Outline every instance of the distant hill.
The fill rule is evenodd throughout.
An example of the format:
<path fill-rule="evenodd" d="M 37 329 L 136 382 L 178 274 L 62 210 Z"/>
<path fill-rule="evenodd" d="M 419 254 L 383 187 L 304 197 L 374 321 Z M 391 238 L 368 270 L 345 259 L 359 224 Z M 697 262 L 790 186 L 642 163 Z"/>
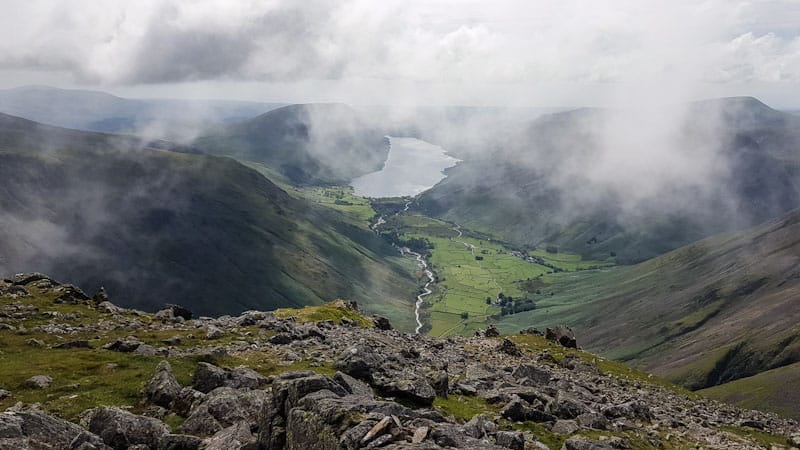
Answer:
<path fill-rule="evenodd" d="M 742 232 L 728 233 L 706 239 L 634 266 L 579 273 L 559 274 L 553 283 L 541 289 L 554 294 L 537 303 L 538 310 L 518 314 L 500 325 L 501 330 L 508 331 L 529 326 L 546 326 L 564 322 L 576 328 L 580 344 L 589 349 L 630 363 L 693 389 L 715 386 L 777 368 L 800 362 L 800 212 L 796 211 L 783 217 Z M 792 415 L 800 418 L 800 410 L 795 403 Z M 784 371 L 774 373 L 772 377 L 789 374 Z"/>
<path fill-rule="evenodd" d="M 135 134 L 142 134 L 152 138 L 175 139 L 185 140 L 197 136 L 199 130 L 223 123 L 249 119 L 277 107 L 282 104 L 215 100 L 139 99 L 128 99 L 96 91 L 62 89 L 44 86 L 27 86 L 12 89 L 0 90 L 0 112 L 51 125 L 88 131 Z"/>
<path fill-rule="evenodd" d="M 471 159 L 447 171 L 448 177 L 431 190 L 421 194 L 418 203 L 426 213 L 462 224 L 467 227 L 500 236 L 520 246 L 555 245 L 590 258 L 605 258 L 614 253 L 620 263 L 636 263 L 717 233 L 752 226 L 800 206 L 800 117 L 777 111 L 752 98 L 732 98 L 699 102 L 686 106 L 670 126 L 661 127 L 662 115 L 658 110 L 632 111 L 584 109 L 542 116 L 519 133 L 507 135 L 495 150 L 482 157 Z M 663 121 L 671 114 L 665 111 Z"/>
<path fill-rule="evenodd" d="M 228 158 L 170 152 L 149 147 L 145 140 L 56 128 L 0 114 L 0 259 L 0 273 L 44 271 L 59 279 L 73 280 L 90 293 L 103 285 L 122 305 L 150 309 L 169 302 L 181 303 L 201 314 L 226 314 L 253 308 L 265 309 L 319 303 L 339 297 L 359 301 L 367 310 L 398 311 L 411 322 L 413 306 L 408 298 L 417 286 L 407 271 L 383 259 L 397 252 L 364 227 L 358 227 L 338 212 L 288 195 L 262 175 Z"/>
<path fill-rule="evenodd" d="M 340 104 L 310 104 L 287 106 L 273 110 L 245 122 L 232 124 L 200 137 L 192 145 L 206 152 L 264 164 L 279 172 L 294 184 L 305 185 L 334 184 L 347 184 L 354 178 L 380 169 L 387 158 L 389 149 L 383 132 L 350 107 Z"/>

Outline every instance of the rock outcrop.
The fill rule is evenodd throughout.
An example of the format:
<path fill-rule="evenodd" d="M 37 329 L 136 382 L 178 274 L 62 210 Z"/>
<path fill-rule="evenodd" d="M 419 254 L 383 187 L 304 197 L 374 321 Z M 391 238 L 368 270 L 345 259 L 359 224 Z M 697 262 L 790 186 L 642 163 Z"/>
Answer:
<path fill-rule="evenodd" d="M 99 300 L 76 300 L 92 313 L 85 316 L 47 315 L 29 303 L 15 286 L 32 295 L 64 286 L 35 273 L 0 282 L 3 319 L 15 329 L 0 329 L 0 334 L 35 328 L 40 345 L 23 344 L 26 351 L 52 352 L 62 358 L 71 352 L 152 361 L 150 378 L 142 383 L 140 398 L 118 407 L 98 405 L 83 412 L 79 424 L 61 419 L 42 408 L 20 404 L 0 413 L 0 449 L 263 449 L 538 449 L 685 448 L 750 449 L 762 445 L 747 434 L 750 429 L 772 437 L 785 448 L 799 445 L 800 431 L 796 422 L 766 413 L 744 410 L 689 395 L 627 369 L 622 376 L 602 370 L 597 357 L 575 349 L 569 333 L 561 333 L 554 344 L 539 335 L 495 336 L 493 331 L 470 337 L 433 338 L 399 332 L 381 319 L 363 321 L 375 326 L 363 329 L 351 320 L 337 326 L 331 319 L 308 323 L 252 310 L 237 317 L 193 318 L 172 307 L 154 316 L 114 306 L 104 295 Z M 81 395 L 80 386 L 63 386 L 63 374 L 49 373 L 5 387 L 0 401 L 15 401 L 33 391 L 40 398 L 67 398 Z M 54 342 L 74 342 L 95 335 L 108 337 L 89 339 L 90 345 L 55 347 Z M 211 336 L 207 330 L 220 330 L 221 336 Z M 61 298 L 62 289 L 47 298 Z M 100 315 L 93 324 L 84 318 Z"/>

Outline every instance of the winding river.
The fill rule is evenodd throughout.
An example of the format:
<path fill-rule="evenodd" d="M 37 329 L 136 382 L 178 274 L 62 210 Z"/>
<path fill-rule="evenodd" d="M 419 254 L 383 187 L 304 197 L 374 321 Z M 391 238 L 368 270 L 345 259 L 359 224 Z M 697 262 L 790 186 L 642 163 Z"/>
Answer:
<path fill-rule="evenodd" d="M 432 271 L 428 269 L 427 263 L 421 254 L 412 251 L 406 248 L 402 248 L 400 253 L 415 256 L 418 264 L 423 270 L 428 279 L 423 288 L 423 292 L 416 297 L 415 310 L 415 318 L 417 325 L 414 333 L 419 334 L 423 324 L 420 319 L 420 309 L 424 301 L 423 298 L 431 294 L 432 290 L 429 288 L 430 284 L 434 282 L 434 279 Z"/>

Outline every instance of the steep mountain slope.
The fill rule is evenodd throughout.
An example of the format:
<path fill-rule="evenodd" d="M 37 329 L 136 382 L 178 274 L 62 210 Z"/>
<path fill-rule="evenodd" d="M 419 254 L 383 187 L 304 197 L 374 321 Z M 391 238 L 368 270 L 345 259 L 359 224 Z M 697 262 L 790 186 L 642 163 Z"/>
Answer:
<path fill-rule="evenodd" d="M 594 259 L 603 259 L 613 252 L 622 264 L 642 261 L 709 235 L 755 225 L 800 206 L 800 118 L 773 110 L 753 98 L 732 98 L 693 103 L 675 109 L 632 111 L 585 109 L 543 116 L 519 134 L 507 136 L 498 150 L 481 159 L 469 160 L 447 171 L 448 177 L 418 200 L 426 212 L 484 232 L 495 234 L 521 245 L 553 244 Z"/>
<path fill-rule="evenodd" d="M 74 280 L 89 292 L 103 285 L 124 305 L 151 309 L 166 302 L 182 302 L 202 314 L 226 314 L 252 308 L 272 309 L 276 307 L 317 303 L 340 297 L 367 302 L 389 315 L 413 318 L 409 296 L 416 287 L 408 272 L 383 258 L 396 252 L 364 227 L 358 227 L 338 212 L 290 196 L 255 171 L 229 159 L 156 150 L 138 139 L 55 128 L 0 114 L 0 271 L 8 273 L 23 271 L 47 271 L 57 278 Z"/>
<path fill-rule="evenodd" d="M 384 139 L 384 134 L 370 124 L 350 107 L 339 104 L 307 104 L 282 107 L 245 122 L 230 125 L 195 140 L 193 145 L 208 153 L 233 157 L 237 159 L 264 164 L 276 170 L 295 184 L 305 185 L 326 184 L 345 184 L 358 176 L 380 169 L 388 155 L 388 146 Z"/>
<path fill-rule="evenodd" d="M 544 290 L 554 292 L 551 297 L 537 304 L 538 310 L 519 314 L 499 326 L 506 331 L 527 326 L 542 326 L 565 321 L 576 328 L 582 346 L 628 362 L 691 388 L 709 387 L 800 361 L 800 270 L 800 212 L 793 213 L 746 231 L 719 235 L 679 249 L 638 265 L 594 272 L 559 274 Z M 795 408 L 792 413 L 800 416 L 800 409 Z"/>
<path fill-rule="evenodd" d="M 267 103 L 210 100 L 132 99 L 123 98 L 97 91 L 71 90 L 40 86 L 27 86 L 0 91 L 0 112 L 51 125 L 89 131 L 140 134 L 166 139 L 186 139 L 195 137 L 199 129 L 226 122 L 249 119 L 282 105 Z"/>

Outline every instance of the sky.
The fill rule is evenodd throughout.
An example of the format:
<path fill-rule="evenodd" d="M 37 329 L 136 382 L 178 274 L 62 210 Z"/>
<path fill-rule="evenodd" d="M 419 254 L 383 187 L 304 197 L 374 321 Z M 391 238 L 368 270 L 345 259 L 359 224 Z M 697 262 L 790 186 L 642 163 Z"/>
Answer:
<path fill-rule="evenodd" d="M 531 0 L 456 1 L 452 0 L 165 0 L 105 1 L 5 0 L 0 18 L 0 88 L 34 84 L 101 90 L 130 97 L 218 98 L 287 102 L 338 101 L 354 104 L 422 105 L 441 104 L 516 106 L 609 106 L 741 95 L 755 96 L 775 107 L 800 107 L 800 0 L 767 1 Z"/>

